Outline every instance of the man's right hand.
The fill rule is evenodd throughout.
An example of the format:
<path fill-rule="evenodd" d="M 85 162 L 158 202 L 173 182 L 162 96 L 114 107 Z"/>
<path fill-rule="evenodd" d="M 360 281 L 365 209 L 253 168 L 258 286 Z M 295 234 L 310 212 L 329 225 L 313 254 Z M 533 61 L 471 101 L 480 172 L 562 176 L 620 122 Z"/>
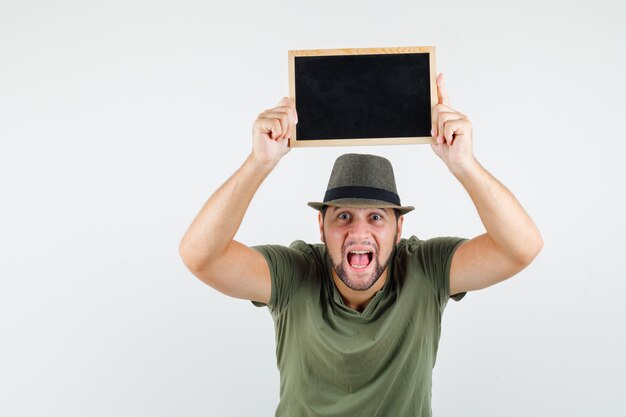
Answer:
<path fill-rule="evenodd" d="M 276 165 L 280 159 L 290 151 L 289 140 L 295 133 L 295 126 L 298 120 L 295 107 L 288 97 L 283 97 L 276 107 L 266 110 L 259 114 L 253 125 L 253 151 L 252 156 L 259 162 L 266 165 Z"/>

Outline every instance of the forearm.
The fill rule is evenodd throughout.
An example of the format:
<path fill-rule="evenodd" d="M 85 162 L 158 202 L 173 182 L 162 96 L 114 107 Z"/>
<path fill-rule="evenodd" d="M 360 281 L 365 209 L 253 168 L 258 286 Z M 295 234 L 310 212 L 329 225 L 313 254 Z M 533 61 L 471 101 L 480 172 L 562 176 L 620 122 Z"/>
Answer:
<path fill-rule="evenodd" d="M 185 262 L 189 267 L 204 267 L 224 253 L 239 228 L 248 207 L 257 189 L 273 168 L 275 164 L 262 164 L 250 155 L 239 169 L 207 200 L 181 240 L 179 251 Z"/>
<path fill-rule="evenodd" d="M 521 264 L 527 264 L 536 256 L 543 244 L 539 230 L 520 204 L 509 190 L 479 164 L 477 160 L 473 159 L 462 167 L 452 171 L 467 191 L 476 207 L 477 211 L 489 237 L 493 240 L 495 246 L 501 253 Z"/>

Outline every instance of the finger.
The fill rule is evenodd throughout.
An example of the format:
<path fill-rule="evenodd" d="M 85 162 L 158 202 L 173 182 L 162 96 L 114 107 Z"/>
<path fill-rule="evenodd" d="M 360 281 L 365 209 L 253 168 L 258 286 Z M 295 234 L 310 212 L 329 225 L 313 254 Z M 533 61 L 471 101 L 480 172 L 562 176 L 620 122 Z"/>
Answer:
<path fill-rule="evenodd" d="M 277 137 L 282 133 L 282 129 L 279 120 L 275 118 L 264 117 L 261 113 L 255 121 L 254 126 L 254 131 L 268 136 L 272 140 L 276 140 Z"/>
<path fill-rule="evenodd" d="M 455 120 L 447 121 L 444 127 L 443 134 L 445 141 L 448 145 L 453 145 L 453 143 L 458 137 L 464 133 L 467 126 L 468 126 L 467 121 L 460 119 Z"/>
<path fill-rule="evenodd" d="M 282 140 L 285 135 L 291 136 L 291 132 L 292 128 L 290 126 L 297 123 L 297 114 L 295 109 L 294 100 L 285 96 L 280 100 L 275 108 L 265 110 L 260 116 L 267 117 L 278 117 L 281 121 L 281 134 L 277 136 L 270 136 L 275 140 Z M 287 115 L 285 119 L 284 113 Z"/>
<path fill-rule="evenodd" d="M 443 112 L 456 112 L 452 108 L 442 104 L 437 104 L 432 108 L 431 115 L 431 122 L 432 128 L 431 133 L 433 137 L 437 137 L 439 132 L 438 127 L 438 122 L 439 114 Z"/>
<path fill-rule="evenodd" d="M 279 102 L 276 107 L 276 109 L 281 108 L 288 108 L 293 111 L 294 115 L 294 123 L 298 122 L 297 114 L 295 108 L 294 99 L 287 97 L 283 97 Z"/>
<path fill-rule="evenodd" d="M 448 106 L 452 106 L 451 105 L 445 84 L 444 77 L 443 73 L 440 73 L 437 78 L 436 81 L 437 85 L 438 103 L 441 104 Z"/>
<path fill-rule="evenodd" d="M 298 118 L 296 109 L 295 104 L 295 100 L 292 98 L 288 98 L 288 106 L 290 110 L 293 114 L 293 119 L 294 123 L 298 124 Z"/>
<path fill-rule="evenodd" d="M 286 117 L 283 118 L 284 122 L 286 123 L 283 137 L 280 139 L 286 139 L 290 138 L 292 134 L 293 128 L 295 125 L 295 113 L 294 109 L 290 106 L 287 110 L 286 113 Z"/>
<path fill-rule="evenodd" d="M 290 124 L 297 124 L 298 120 L 297 113 L 295 109 L 291 104 L 287 106 L 281 106 L 266 110 L 263 114 L 267 115 L 269 117 L 281 117 L 277 115 L 280 113 L 284 113 L 288 114 L 289 118 Z"/>
<path fill-rule="evenodd" d="M 289 106 L 289 98 L 287 97 L 283 97 L 278 103 L 276 107 L 283 106 Z"/>
<path fill-rule="evenodd" d="M 278 123 L 280 127 L 280 131 L 278 134 L 275 130 L 272 139 L 280 141 L 284 136 L 289 133 L 291 124 L 292 126 L 294 122 L 290 122 L 293 117 L 288 110 L 283 110 L 281 111 L 276 108 L 267 110 L 260 115 L 259 118 L 265 119 L 269 120 L 273 122 L 274 120 Z"/>
<path fill-rule="evenodd" d="M 291 139 L 291 135 L 285 135 L 282 140 L 278 141 L 281 145 L 288 147 L 290 147 Z"/>
<path fill-rule="evenodd" d="M 289 122 L 288 137 L 290 138 L 295 135 L 295 131 L 296 127 L 295 126 L 298 122 L 298 118 L 293 99 L 289 99 L 289 106 L 288 110 L 289 118 Z"/>
<path fill-rule="evenodd" d="M 297 114 L 295 103 L 295 99 L 288 97 L 284 97 L 287 98 L 287 105 L 291 110 L 293 113 L 293 117 L 294 123 L 298 123 L 298 119 Z"/>
<path fill-rule="evenodd" d="M 438 114 L 437 127 L 438 132 L 437 137 L 442 139 L 444 130 L 444 125 L 449 121 L 462 119 L 464 117 L 462 114 L 455 112 L 442 112 Z"/>
<path fill-rule="evenodd" d="M 282 124 L 281 126 L 280 119 L 276 118 L 271 118 L 273 119 L 270 119 L 271 128 L 271 132 L 270 137 L 271 138 L 276 141 L 279 141 L 284 132 L 284 130 Z"/>
<path fill-rule="evenodd" d="M 289 107 L 290 105 L 289 98 L 285 96 L 281 98 L 281 99 L 277 105 L 273 110 L 275 111 L 282 110 L 286 110 L 285 107 Z M 281 126 L 282 134 L 277 137 L 276 140 L 279 141 L 281 140 L 283 136 L 287 131 L 287 127 L 283 121 L 281 119 Z"/>
<path fill-rule="evenodd" d="M 278 139 L 281 140 L 286 139 L 291 136 L 292 128 L 294 125 L 294 110 L 290 105 L 285 111 L 285 113 L 281 119 L 281 125 L 284 130 L 283 135 Z"/>

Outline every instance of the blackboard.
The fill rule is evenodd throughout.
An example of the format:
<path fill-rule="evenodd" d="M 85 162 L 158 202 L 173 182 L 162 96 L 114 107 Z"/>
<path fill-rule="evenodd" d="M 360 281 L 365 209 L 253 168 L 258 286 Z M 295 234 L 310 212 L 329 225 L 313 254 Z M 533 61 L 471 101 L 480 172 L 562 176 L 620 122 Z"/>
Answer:
<path fill-rule="evenodd" d="M 421 47 L 368 48 L 310 50 L 289 50 L 289 90 L 298 114 L 295 136 L 290 139 L 290 146 L 338 146 L 425 143 L 434 143 L 431 134 L 431 108 L 437 103 L 435 57 L 435 46 Z"/>

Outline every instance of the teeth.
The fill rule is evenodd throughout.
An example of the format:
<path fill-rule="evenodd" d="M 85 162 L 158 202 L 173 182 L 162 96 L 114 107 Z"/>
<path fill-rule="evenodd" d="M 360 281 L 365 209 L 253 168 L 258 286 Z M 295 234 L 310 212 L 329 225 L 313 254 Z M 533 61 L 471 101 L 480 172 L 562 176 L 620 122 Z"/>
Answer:
<path fill-rule="evenodd" d="M 348 253 L 359 255 L 360 254 L 371 254 L 372 252 L 373 251 L 365 250 L 353 250 Z M 368 262 L 368 265 L 357 265 L 351 264 L 352 267 L 356 269 L 362 269 L 366 268 L 369 264 Z"/>

